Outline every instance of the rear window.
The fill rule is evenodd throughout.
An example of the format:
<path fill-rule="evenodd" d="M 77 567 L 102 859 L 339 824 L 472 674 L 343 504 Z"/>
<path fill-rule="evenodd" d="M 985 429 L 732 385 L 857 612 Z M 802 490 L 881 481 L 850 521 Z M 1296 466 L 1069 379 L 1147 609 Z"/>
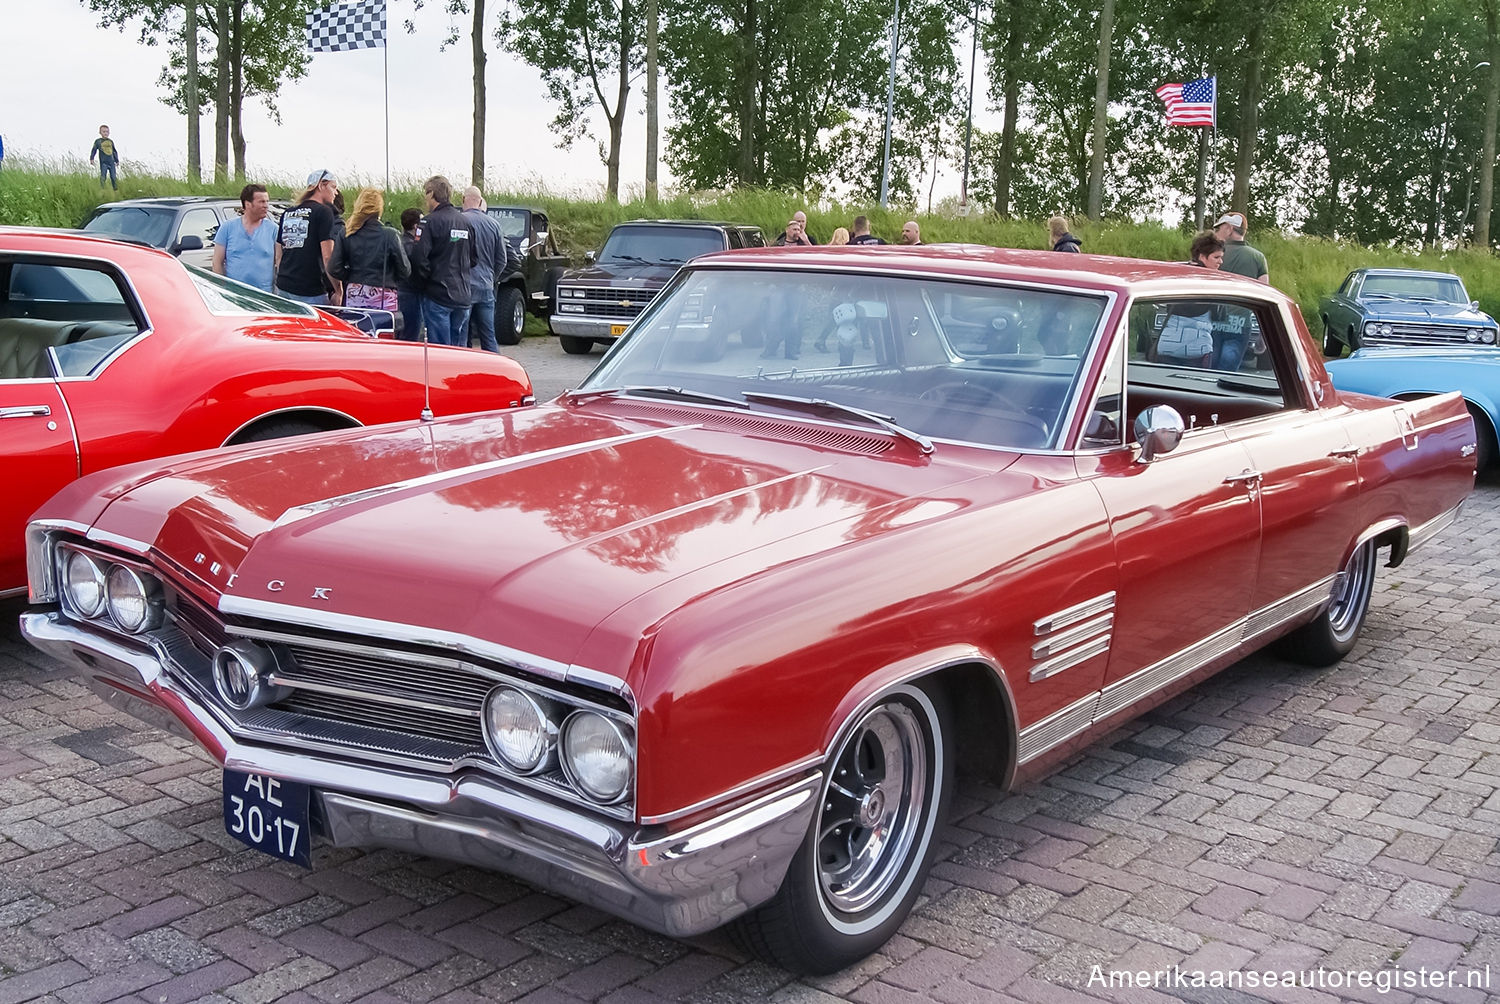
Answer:
<path fill-rule="evenodd" d="M 317 312 L 310 306 L 278 296 L 193 266 L 185 266 L 205 304 L 212 313 L 219 315 L 275 315 L 305 317 L 317 316 Z"/>
<path fill-rule="evenodd" d="M 88 232 L 127 238 L 165 249 L 171 242 L 176 214 L 175 210 L 162 208 L 131 206 L 115 206 L 111 207 L 100 207 L 84 224 L 82 229 Z"/>

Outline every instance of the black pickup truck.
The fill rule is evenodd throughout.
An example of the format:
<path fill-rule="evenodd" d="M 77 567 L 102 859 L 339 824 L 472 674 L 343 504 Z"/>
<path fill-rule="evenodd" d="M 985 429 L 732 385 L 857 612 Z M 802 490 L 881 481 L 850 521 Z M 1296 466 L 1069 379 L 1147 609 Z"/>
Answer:
<path fill-rule="evenodd" d="M 587 254 L 588 266 L 566 272 L 557 284 L 557 298 L 549 324 L 567 354 L 589 353 L 595 343 L 612 343 L 686 262 L 701 255 L 722 250 L 765 246 L 765 241 L 759 227 L 743 224 L 694 220 L 639 220 L 615 225 L 598 254 Z"/>
<path fill-rule="evenodd" d="M 570 264 L 570 258 L 558 249 L 545 212 L 536 208 L 509 206 L 489 206 L 485 212 L 498 223 L 520 267 L 496 278 L 495 326 L 498 343 L 506 345 L 520 344 L 526 315 L 527 311 L 544 320 L 552 313 L 557 283 Z"/>

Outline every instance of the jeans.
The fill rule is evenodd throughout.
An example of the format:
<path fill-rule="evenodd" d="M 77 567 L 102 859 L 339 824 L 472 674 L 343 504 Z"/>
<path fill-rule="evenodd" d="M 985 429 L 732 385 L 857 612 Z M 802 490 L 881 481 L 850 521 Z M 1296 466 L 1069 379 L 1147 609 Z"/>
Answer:
<path fill-rule="evenodd" d="M 398 340 L 407 341 L 420 341 L 423 323 L 422 316 L 422 298 L 419 292 L 398 289 L 397 299 L 403 325 L 397 333 Z"/>
<path fill-rule="evenodd" d="M 427 329 L 429 343 L 437 345 L 449 345 L 466 346 L 468 307 L 454 306 L 439 303 L 435 300 L 423 298 L 422 313 Z"/>
<path fill-rule="evenodd" d="M 106 180 L 106 174 L 113 189 L 118 191 L 117 174 L 117 166 L 115 161 L 111 159 L 106 159 L 101 157 L 99 163 L 99 171 L 101 188 L 103 188 Z"/>
<path fill-rule="evenodd" d="M 1213 368 L 1226 371 L 1239 371 L 1245 353 L 1247 340 L 1244 334 L 1225 336 L 1218 350 L 1217 356 L 1214 362 Z"/>
<path fill-rule="evenodd" d="M 499 354 L 499 348 L 495 333 L 495 308 L 496 302 L 492 286 L 487 299 L 476 298 L 470 309 L 470 321 L 473 329 L 478 335 L 482 350 Z"/>

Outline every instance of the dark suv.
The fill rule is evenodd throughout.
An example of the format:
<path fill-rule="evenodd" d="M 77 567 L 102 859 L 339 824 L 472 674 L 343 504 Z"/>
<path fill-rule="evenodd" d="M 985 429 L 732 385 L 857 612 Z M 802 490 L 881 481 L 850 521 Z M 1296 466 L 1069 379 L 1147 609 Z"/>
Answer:
<path fill-rule="evenodd" d="M 214 236 L 222 222 L 240 217 L 241 205 L 238 199 L 203 196 L 181 196 L 126 200 L 99 205 L 80 226 L 84 231 L 104 236 L 123 238 L 169 251 L 188 264 L 208 269 L 212 266 Z M 277 203 L 271 214 L 272 223 L 279 218 L 281 205 Z"/>
<path fill-rule="evenodd" d="M 595 342 L 612 343 L 687 261 L 710 252 L 766 245 L 760 228 L 742 224 L 689 220 L 638 220 L 614 226 L 597 257 L 590 251 L 586 268 L 566 272 L 558 283 L 556 303 L 549 324 L 567 354 L 589 353 Z"/>
<path fill-rule="evenodd" d="M 518 345 L 522 337 L 526 311 L 544 320 L 551 314 L 558 281 L 570 263 L 569 257 L 559 251 L 545 212 L 539 209 L 511 206 L 491 206 L 485 211 L 499 226 L 521 268 L 496 278 L 495 328 L 497 340 L 504 345 Z"/>

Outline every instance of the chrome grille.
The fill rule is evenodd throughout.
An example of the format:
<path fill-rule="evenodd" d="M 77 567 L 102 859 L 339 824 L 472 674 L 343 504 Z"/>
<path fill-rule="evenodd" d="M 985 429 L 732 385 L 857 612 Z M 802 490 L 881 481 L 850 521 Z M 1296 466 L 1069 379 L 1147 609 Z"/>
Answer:
<path fill-rule="evenodd" d="M 477 711 L 470 715 L 379 703 L 349 695 L 326 693 L 308 689 L 298 689 L 289 698 L 269 706 L 275 709 L 412 735 L 447 740 L 462 745 L 480 756 L 485 748 Z"/>
<path fill-rule="evenodd" d="M 1467 337 L 1468 327 L 1436 325 L 1394 324 L 1390 335 L 1379 334 L 1367 327 L 1364 333 L 1364 344 L 1391 346 L 1461 346 L 1468 347 L 1483 343 L 1471 343 Z"/>
<path fill-rule="evenodd" d="M 629 320 L 637 316 L 660 290 L 654 289 L 571 286 L 575 296 L 558 296 L 558 304 L 581 303 L 585 306 L 581 316 L 603 317 L 612 319 Z"/>

